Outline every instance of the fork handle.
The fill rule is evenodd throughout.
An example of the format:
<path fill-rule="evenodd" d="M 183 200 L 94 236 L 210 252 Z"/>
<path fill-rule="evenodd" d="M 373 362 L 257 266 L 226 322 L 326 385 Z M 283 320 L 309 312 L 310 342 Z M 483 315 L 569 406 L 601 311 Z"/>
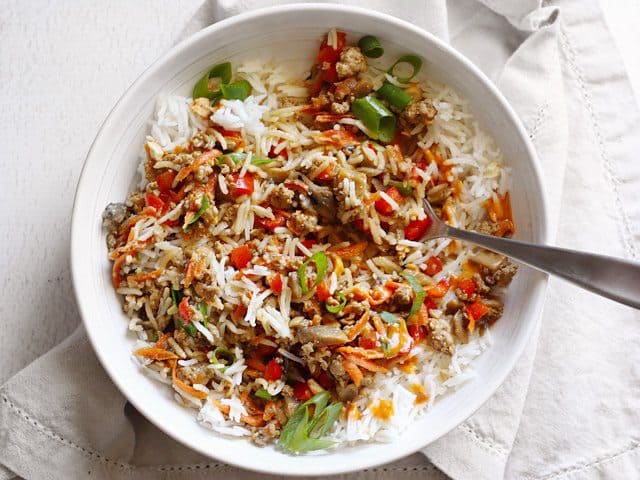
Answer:
<path fill-rule="evenodd" d="M 602 255 L 582 252 L 549 246 L 537 245 L 515 240 L 485 235 L 452 227 L 447 227 L 446 235 L 460 240 L 467 241 L 509 257 L 543 272 L 558 276 L 585 289 L 618 302 L 640 309 L 640 263 Z"/>

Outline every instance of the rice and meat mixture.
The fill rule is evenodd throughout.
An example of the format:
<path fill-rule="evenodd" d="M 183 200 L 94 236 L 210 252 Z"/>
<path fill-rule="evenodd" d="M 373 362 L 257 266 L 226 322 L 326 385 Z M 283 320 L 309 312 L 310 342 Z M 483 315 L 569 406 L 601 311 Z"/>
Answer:
<path fill-rule="evenodd" d="M 425 197 L 448 224 L 501 236 L 514 233 L 508 190 L 508 171 L 494 142 L 477 126 L 464 99 L 447 85 L 412 79 L 422 62 L 412 54 L 402 59 L 414 74 L 401 78 L 387 60 L 370 48 L 371 39 L 348 47 L 344 33 L 332 29 L 324 40 L 307 76 L 263 61 L 245 62 L 234 70 L 229 62 L 214 66 L 195 87 L 193 98 L 174 96 L 160 98 L 145 149 L 140 187 L 123 204 L 110 204 L 103 214 L 114 286 L 139 340 L 132 353 L 149 374 L 173 388 L 176 401 L 197 411 L 198 422 L 223 434 L 249 437 L 259 444 L 275 442 L 286 451 L 302 453 L 343 442 L 391 440 L 441 396 L 474 376 L 468 364 L 489 346 L 489 326 L 502 315 L 501 290 L 510 283 L 516 268 L 506 258 L 448 239 L 420 242 L 430 226 L 421 202 Z"/>

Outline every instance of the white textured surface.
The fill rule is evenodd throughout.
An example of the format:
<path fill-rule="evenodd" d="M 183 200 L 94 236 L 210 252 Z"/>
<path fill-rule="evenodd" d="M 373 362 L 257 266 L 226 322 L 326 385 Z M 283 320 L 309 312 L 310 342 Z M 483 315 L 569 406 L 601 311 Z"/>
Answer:
<path fill-rule="evenodd" d="M 73 194 L 84 156 L 102 119 L 122 92 L 140 72 L 173 43 L 202 2 L 145 0 L 83 3 L 65 0 L 50 4 L 44 1 L 4 2 L 0 11 L 0 132 L 0 189 L 3 201 L 0 207 L 0 262 L 3 298 L 0 308 L 0 383 L 67 336 L 79 322 L 71 291 L 68 263 L 69 218 Z M 554 280 L 549 298 L 557 308 L 547 313 L 526 406 L 508 468 L 509 474 L 534 478 L 617 478 L 620 471 L 640 472 L 638 412 L 640 393 L 637 345 L 640 340 L 637 313 L 603 300 L 592 302 L 589 295 Z M 619 94 L 626 79 L 595 68 L 617 52 L 579 27 L 598 20 L 576 17 L 560 37 L 566 86 L 576 93 L 568 99 L 571 140 L 557 243 L 630 257 L 638 247 L 638 202 L 629 202 L 628 189 L 640 190 L 639 181 L 624 174 L 631 152 L 638 151 L 629 139 L 639 136 L 632 121 L 610 128 L 637 108 L 630 97 Z M 636 93 L 640 92 L 640 59 L 638 55 L 640 3 L 631 1 L 605 0 L 605 14 L 622 54 Z M 493 440 L 497 425 L 484 424 L 475 447 L 502 458 L 509 451 Z M 158 432 L 134 415 L 139 438 L 157 438 Z M 173 445 L 168 460 L 197 461 L 177 445 Z M 469 16 L 469 23 L 475 22 L 479 42 L 496 32 Z M 624 199 L 630 233 L 615 206 L 621 191 Z M 156 463 L 150 451 L 136 451 L 136 461 L 146 464 Z M 434 470 L 420 465 L 414 478 L 421 478 Z M 560 349 L 557 340 L 570 335 L 575 341 Z M 628 102 L 617 105 L 606 104 L 608 96 Z M 157 476 L 172 477 L 176 470 L 165 470 Z M 405 467 L 379 473 L 399 475 Z M 613 378 L 628 380 L 626 385 L 613 382 Z M 220 1 L 222 9 L 234 2 Z M 505 42 L 507 52 L 514 46 Z"/>

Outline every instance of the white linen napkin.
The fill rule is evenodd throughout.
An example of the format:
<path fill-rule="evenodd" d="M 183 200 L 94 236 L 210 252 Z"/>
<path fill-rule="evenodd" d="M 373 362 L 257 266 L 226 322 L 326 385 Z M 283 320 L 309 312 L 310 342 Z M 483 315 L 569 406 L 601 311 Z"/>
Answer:
<path fill-rule="evenodd" d="M 447 40 L 483 69 L 498 85 L 519 114 L 536 146 L 544 172 L 555 230 L 559 244 L 636 259 L 640 232 L 640 166 L 634 157 L 640 138 L 640 113 L 596 1 L 540 2 L 536 0 L 383 1 L 340 2 L 368 6 L 408 20 Z M 639 312 L 614 304 L 552 279 L 538 347 L 535 337 L 512 374 L 496 394 L 470 419 L 424 450 L 426 458 L 418 454 L 391 465 L 342 477 L 346 478 L 447 478 L 442 472 L 456 479 L 541 478 L 632 478 L 640 468 L 640 350 L 634 347 L 640 339 Z M 128 405 L 98 364 L 81 327 L 63 343 L 6 382 L 0 389 L 0 478 L 113 478 L 117 479 L 196 478 L 252 479 L 265 477 L 209 461 L 165 436 Z M 211 0 L 194 13 L 190 22 L 177 23 L 174 15 L 157 10 L 157 2 L 149 0 L 132 15 L 127 15 L 128 2 L 96 6 L 98 13 L 77 12 L 67 4 L 66 15 L 50 15 L 39 42 L 48 44 L 52 32 L 96 18 L 103 24 L 116 19 L 131 30 L 141 29 L 140 41 L 160 28 L 172 42 L 216 20 L 256 7 L 285 2 L 253 0 Z M 87 79 L 74 77 L 71 59 L 56 70 L 68 82 L 85 87 Z M 111 48 L 130 50 L 131 38 L 125 34 L 107 38 Z M 68 120 L 85 109 L 65 106 Z M 192 13 L 194 4 L 185 1 L 183 7 Z M 64 137 L 50 148 L 66 146 Z M 152 12 L 151 22 L 143 14 L 145 8 Z M 96 124 L 104 113 L 99 111 L 91 124 Z M 86 132 L 86 147 L 95 131 Z M 0 64 L 4 64 L 4 51 L 0 51 Z M 51 120 L 49 127 L 61 129 Z"/>

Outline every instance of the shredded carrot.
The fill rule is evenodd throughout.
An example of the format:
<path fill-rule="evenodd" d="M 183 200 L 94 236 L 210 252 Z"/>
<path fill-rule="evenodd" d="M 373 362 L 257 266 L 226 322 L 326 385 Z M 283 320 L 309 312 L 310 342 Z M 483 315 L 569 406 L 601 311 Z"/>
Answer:
<path fill-rule="evenodd" d="M 344 259 L 349 259 L 362 254 L 368 246 L 368 241 L 362 241 L 351 245 L 344 247 L 336 249 L 330 249 L 329 251 L 335 254 Z"/>
<path fill-rule="evenodd" d="M 138 283 L 142 283 L 148 280 L 158 278 L 162 272 L 161 268 L 150 272 L 143 272 L 127 276 L 127 281 L 132 281 Z"/>
<path fill-rule="evenodd" d="M 383 324 L 381 319 L 379 315 L 375 315 L 372 320 L 377 333 L 381 335 L 386 336 L 386 329 Z"/>
<path fill-rule="evenodd" d="M 361 142 L 353 132 L 346 130 L 335 130 L 331 129 L 322 132 L 314 136 L 315 141 L 320 144 L 327 144 L 339 148 L 347 146 L 355 146 L 360 145 Z"/>
<path fill-rule="evenodd" d="M 354 340 L 365 328 L 368 323 L 370 316 L 370 311 L 366 311 L 358 321 L 351 327 L 347 333 L 347 338 L 350 340 Z"/>
<path fill-rule="evenodd" d="M 221 153 L 219 150 L 213 149 L 204 152 L 198 157 L 189 165 L 182 168 L 175 178 L 173 183 L 176 185 L 186 178 L 187 178 L 189 174 L 196 171 L 199 167 L 212 160 L 216 159 Z"/>
<path fill-rule="evenodd" d="M 428 319 L 429 315 L 428 308 L 424 302 L 420 308 L 418 312 L 413 316 L 410 319 L 411 324 L 415 325 L 426 326 Z"/>
<path fill-rule="evenodd" d="M 261 415 L 250 416 L 246 415 L 241 415 L 240 420 L 245 423 L 249 424 L 249 425 L 258 427 L 264 425 L 263 419 Z M 214 404 L 223 414 L 228 415 L 230 411 L 230 406 L 223 404 L 215 399 L 211 399 Z"/>
<path fill-rule="evenodd" d="M 161 348 L 151 347 L 144 347 L 139 349 L 134 352 L 135 355 L 140 356 L 153 360 L 163 360 L 178 359 L 177 355 L 173 353 Z"/>
<path fill-rule="evenodd" d="M 120 273 L 122 265 L 126 259 L 128 253 L 122 253 L 117 259 L 114 263 L 112 269 L 112 281 L 115 289 L 119 288 L 121 281 Z"/>
<path fill-rule="evenodd" d="M 197 390 L 182 381 L 175 376 L 174 376 L 173 380 L 173 384 L 178 388 L 188 394 L 196 398 L 201 399 L 205 399 L 208 397 L 208 393 Z"/>
<path fill-rule="evenodd" d="M 121 225 L 118 230 L 118 234 L 122 234 L 129 231 L 138 221 L 146 217 L 155 217 L 157 212 L 155 208 L 151 207 L 145 207 L 140 213 L 132 217 L 126 222 Z"/>
<path fill-rule="evenodd" d="M 345 358 L 349 361 L 360 367 L 370 371 L 384 373 L 388 371 L 384 366 L 379 365 L 372 361 L 364 358 L 353 355 L 347 355 Z"/>
<path fill-rule="evenodd" d="M 379 192 L 373 192 L 368 198 L 364 199 L 363 203 L 366 206 L 370 205 L 374 203 L 380 199 L 380 195 Z"/>
<path fill-rule="evenodd" d="M 373 306 L 377 306 L 383 304 L 391 298 L 392 292 L 388 289 L 384 287 L 376 287 L 369 293 L 368 300 L 369 304 Z"/>
<path fill-rule="evenodd" d="M 344 358 L 343 363 L 343 367 L 346 372 L 350 377 L 357 388 L 363 380 L 363 375 L 359 367 L 352 362 Z"/>
<path fill-rule="evenodd" d="M 164 333 L 157 341 L 155 344 L 155 348 L 162 349 L 164 349 L 166 345 L 168 338 L 172 336 L 172 334 L 170 333 Z"/>
<path fill-rule="evenodd" d="M 373 359 L 379 359 L 384 358 L 384 353 L 378 350 L 366 349 L 365 348 L 344 346 L 337 349 L 340 353 L 343 353 L 347 355 L 356 355 L 364 358 Z"/>

